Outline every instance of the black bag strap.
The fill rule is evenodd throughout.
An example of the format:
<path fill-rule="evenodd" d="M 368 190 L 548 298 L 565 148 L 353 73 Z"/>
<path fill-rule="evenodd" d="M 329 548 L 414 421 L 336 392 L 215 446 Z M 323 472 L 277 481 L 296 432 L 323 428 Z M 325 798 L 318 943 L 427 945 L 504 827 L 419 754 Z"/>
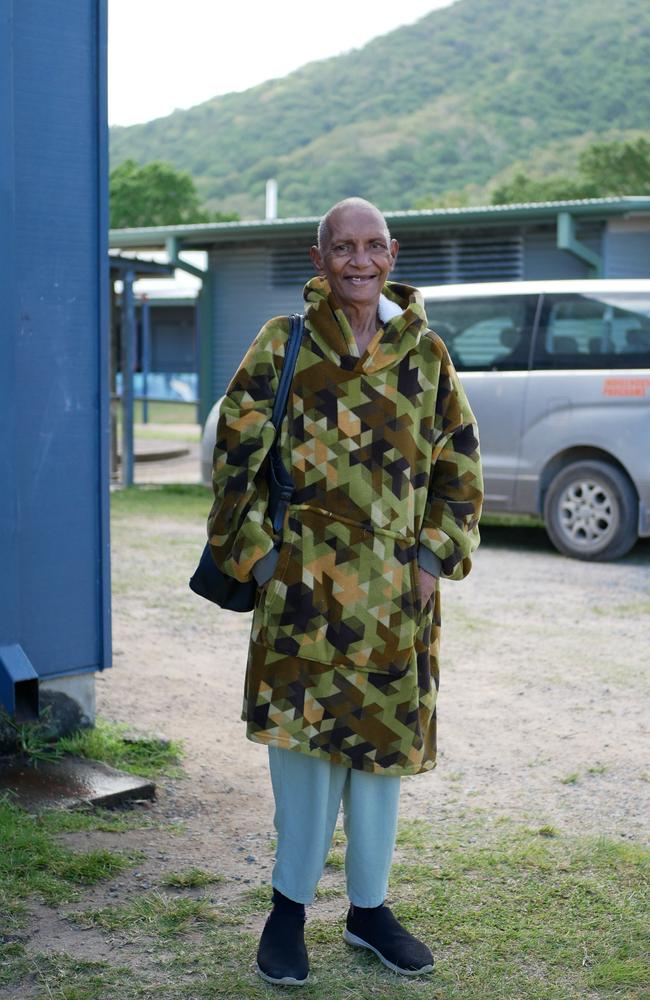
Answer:
<path fill-rule="evenodd" d="M 289 391 L 293 376 L 304 329 L 304 316 L 293 313 L 290 317 L 290 327 L 289 338 L 285 350 L 285 356 L 273 408 L 271 420 L 276 429 L 276 441 L 286 410 Z"/>
<path fill-rule="evenodd" d="M 281 458 L 278 444 L 281 425 L 286 411 L 289 391 L 292 380 L 304 330 L 304 316 L 296 314 L 290 316 L 290 330 L 289 337 L 285 350 L 285 357 L 272 412 L 272 422 L 275 428 L 275 436 L 269 455 L 269 510 L 275 534 L 280 535 L 283 526 L 285 513 L 294 492 L 294 483 Z"/>

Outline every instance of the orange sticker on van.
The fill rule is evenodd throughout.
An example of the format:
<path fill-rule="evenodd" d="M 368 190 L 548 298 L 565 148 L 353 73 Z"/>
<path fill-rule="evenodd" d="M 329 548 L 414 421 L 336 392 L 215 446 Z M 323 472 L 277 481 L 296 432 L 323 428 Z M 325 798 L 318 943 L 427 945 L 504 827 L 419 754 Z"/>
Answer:
<path fill-rule="evenodd" d="M 603 394 L 607 396 L 624 397 L 645 397 L 650 389 L 650 378 L 638 377 L 623 377 L 621 378 L 613 377 L 604 379 L 603 390 Z"/>

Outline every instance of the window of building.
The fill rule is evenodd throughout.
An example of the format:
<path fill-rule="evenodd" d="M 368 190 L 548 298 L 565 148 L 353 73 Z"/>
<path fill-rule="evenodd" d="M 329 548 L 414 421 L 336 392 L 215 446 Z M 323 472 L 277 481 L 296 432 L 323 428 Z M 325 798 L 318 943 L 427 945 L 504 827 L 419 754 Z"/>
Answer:
<path fill-rule="evenodd" d="M 394 279 L 417 285 L 423 285 L 520 280 L 523 276 L 523 243 L 520 235 L 505 236 L 501 235 L 494 237 L 466 237 L 460 238 L 415 240 L 406 238 L 401 242 L 396 266 L 391 275 Z"/>
<path fill-rule="evenodd" d="M 282 287 L 301 288 L 310 278 L 314 277 L 316 272 L 310 259 L 307 247 L 303 243 L 274 248 L 270 256 L 270 282 L 272 287 Z"/>
<path fill-rule="evenodd" d="M 467 237 L 414 239 L 407 236 L 402 240 L 396 266 L 391 275 L 391 279 L 418 286 L 441 284 L 513 280 L 520 280 L 523 276 L 523 244 L 521 235 L 503 236 L 492 237 Z M 270 257 L 270 283 L 272 287 L 300 287 L 315 274 L 306 247 L 302 242 L 273 248 Z"/>

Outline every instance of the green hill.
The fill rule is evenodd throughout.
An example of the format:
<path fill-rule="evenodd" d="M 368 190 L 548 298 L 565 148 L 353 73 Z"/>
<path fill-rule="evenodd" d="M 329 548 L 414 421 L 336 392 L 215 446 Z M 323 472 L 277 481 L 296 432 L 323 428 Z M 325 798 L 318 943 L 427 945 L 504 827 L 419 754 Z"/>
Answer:
<path fill-rule="evenodd" d="M 483 199 L 493 178 L 503 179 L 513 162 L 533 173 L 569 167 L 578 149 L 588 140 L 650 133 L 650 4 L 646 0 L 458 0 L 453 6 L 433 12 L 416 23 L 389 33 L 350 53 L 310 64 L 293 73 L 243 92 L 226 95 L 145 124 L 109 130 L 113 166 L 130 156 L 143 163 L 160 158 L 192 173 L 201 196 L 211 208 L 257 218 L 263 213 L 265 179 L 275 176 L 279 185 L 280 215 L 317 215 L 335 200 L 354 193 L 369 198 L 385 209 L 409 209 L 421 200 L 465 188 Z"/>

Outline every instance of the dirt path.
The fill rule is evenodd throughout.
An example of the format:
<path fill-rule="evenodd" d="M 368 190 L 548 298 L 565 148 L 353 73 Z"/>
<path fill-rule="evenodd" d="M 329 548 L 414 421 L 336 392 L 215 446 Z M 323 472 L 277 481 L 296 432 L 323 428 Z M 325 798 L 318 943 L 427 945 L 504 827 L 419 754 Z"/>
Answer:
<path fill-rule="evenodd" d="M 550 825 L 565 833 L 587 833 L 639 840 L 646 834 L 650 805 L 650 765 L 648 761 L 648 674 L 650 670 L 650 543 L 640 544 L 632 555 L 618 564 L 588 565 L 559 557 L 538 529 L 487 529 L 472 574 L 463 584 L 443 584 L 443 649 L 439 720 L 439 768 L 403 781 L 402 816 L 455 830 L 465 817 L 492 825 L 505 816 L 534 829 Z M 144 855 L 137 868 L 83 890 L 83 909 L 130 903 L 139 889 L 160 888 L 162 873 L 196 867 L 220 873 L 206 898 L 221 906 L 240 898 L 244 888 L 269 885 L 272 863 L 272 801 L 264 748 L 247 742 L 239 717 L 250 617 L 223 612 L 193 596 L 185 585 L 205 539 L 201 520 L 121 514 L 113 525 L 114 668 L 98 679 L 98 710 L 103 716 L 130 724 L 137 731 L 157 732 L 185 742 L 187 778 L 159 781 L 159 796 L 150 813 L 160 823 L 183 820 L 178 832 L 159 826 L 118 834 L 92 832 L 65 835 L 73 848 L 139 849 Z M 66 919 L 66 909 L 32 904 L 26 939 L 26 952 L 61 951 L 89 960 L 124 961 L 145 973 L 154 959 L 130 939 L 79 926 Z M 341 917 L 345 900 L 328 893 L 314 904 L 312 918 Z M 322 885 L 343 887 L 343 872 L 327 868 Z M 258 933 L 264 917 L 251 914 L 246 926 Z"/>
<path fill-rule="evenodd" d="M 647 829 L 650 785 L 648 754 L 648 674 L 650 670 L 650 544 L 643 543 L 621 563 L 590 565 L 558 556 L 538 529 L 487 529 L 471 575 L 464 583 L 444 583 L 442 684 L 439 701 L 439 767 L 433 772 L 403 781 L 402 815 L 456 824 L 466 811 L 481 810 L 488 819 L 506 815 L 536 828 L 548 824 L 566 831 L 640 838 Z M 203 540 L 203 525 L 122 517 L 114 528 L 114 627 L 115 667 L 98 680 L 98 710 L 105 716 L 185 741 L 188 781 L 162 782 L 157 812 L 186 821 L 187 835 L 168 841 L 153 864 L 187 865 L 215 866 L 241 881 L 265 882 L 271 865 L 272 805 L 264 748 L 247 742 L 239 717 L 250 617 L 224 612 L 193 596 L 184 585 Z"/>

